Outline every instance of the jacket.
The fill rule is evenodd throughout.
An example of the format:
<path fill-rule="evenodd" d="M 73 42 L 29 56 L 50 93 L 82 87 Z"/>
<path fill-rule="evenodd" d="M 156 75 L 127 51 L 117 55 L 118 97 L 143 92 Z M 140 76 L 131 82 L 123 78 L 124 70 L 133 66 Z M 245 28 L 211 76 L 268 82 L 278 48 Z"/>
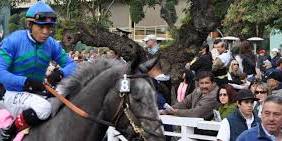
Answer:
<path fill-rule="evenodd" d="M 75 62 L 71 59 L 59 44 L 56 40 L 50 37 L 43 43 L 38 43 L 34 41 L 30 34 L 29 30 L 20 30 L 15 32 L 14 32 L 6 38 L 0 43 L 0 83 L 4 84 L 7 90 L 14 91 L 22 91 L 25 82 L 27 78 L 40 81 L 41 83 L 44 80 L 46 71 L 50 61 L 53 60 L 60 65 L 61 69 L 65 78 L 70 75 L 74 72 L 76 66 Z"/>
<path fill-rule="evenodd" d="M 256 56 L 254 54 L 250 53 L 251 54 L 243 54 L 241 55 L 243 68 L 243 72 L 247 74 L 247 75 L 256 74 L 255 68 L 256 66 L 256 62 L 255 64 L 256 60 Z"/>
<path fill-rule="evenodd" d="M 236 104 L 235 103 L 231 103 L 231 104 L 224 105 L 220 105 L 218 109 L 219 113 L 220 113 L 221 119 L 223 119 L 227 117 L 229 115 L 234 112 L 236 108 Z"/>
<path fill-rule="evenodd" d="M 208 54 L 204 54 L 199 57 L 195 62 L 191 64 L 190 69 L 195 71 L 196 75 L 197 74 L 202 71 L 211 71 L 212 69 L 212 58 L 210 53 L 206 53 Z"/>
<path fill-rule="evenodd" d="M 219 106 L 217 105 L 219 104 L 217 100 L 216 99 L 218 88 L 219 87 L 215 84 L 214 83 L 213 89 L 210 93 L 204 96 L 202 94 L 199 89 L 200 88 L 196 88 L 191 94 L 187 95 L 183 101 L 177 103 L 172 106 L 173 108 L 178 109 L 175 114 L 175 115 L 180 116 L 193 117 L 197 117 L 201 118 L 210 119 L 213 114 L 213 109 L 214 109 Z"/>
<path fill-rule="evenodd" d="M 267 135 L 263 129 L 262 125 L 260 123 L 259 125 L 254 127 L 250 129 L 245 131 L 241 134 L 240 135 L 237 139 L 236 141 L 274 141 L 270 138 L 271 137 Z"/>
<path fill-rule="evenodd" d="M 247 124 L 246 123 L 246 119 L 242 116 L 240 111 L 238 110 L 240 109 L 236 109 L 233 113 L 228 116 L 227 119 L 229 123 L 230 127 L 230 141 L 235 141 L 236 139 L 243 131 L 248 130 Z M 259 118 L 254 114 L 253 113 L 254 117 L 254 121 L 251 123 L 251 127 L 257 126 L 260 122 Z"/>

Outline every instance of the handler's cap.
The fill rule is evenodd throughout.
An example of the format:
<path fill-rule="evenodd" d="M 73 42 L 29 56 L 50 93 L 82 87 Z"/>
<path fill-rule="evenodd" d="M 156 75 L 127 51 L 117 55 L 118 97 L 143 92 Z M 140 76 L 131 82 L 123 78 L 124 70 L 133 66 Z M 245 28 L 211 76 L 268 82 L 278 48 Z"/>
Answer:
<path fill-rule="evenodd" d="M 151 35 L 147 35 L 143 40 L 145 42 L 149 41 L 150 40 L 157 40 L 157 39 L 156 35 L 150 34 Z"/>
<path fill-rule="evenodd" d="M 247 89 L 243 89 L 239 91 L 236 98 L 237 101 L 242 100 L 250 100 L 248 99 L 256 101 L 260 100 L 257 98 L 255 98 L 255 96 L 252 92 L 251 90 Z"/>

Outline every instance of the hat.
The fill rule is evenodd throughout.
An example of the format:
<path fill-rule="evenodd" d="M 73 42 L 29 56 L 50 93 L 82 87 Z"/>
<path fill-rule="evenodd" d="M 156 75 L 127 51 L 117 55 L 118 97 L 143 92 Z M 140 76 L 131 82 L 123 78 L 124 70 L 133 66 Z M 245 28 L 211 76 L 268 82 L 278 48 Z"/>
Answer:
<path fill-rule="evenodd" d="M 149 41 L 150 40 L 157 40 L 157 39 L 156 35 L 150 34 L 151 35 L 147 35 L 143 40 L 145 42 Z"/>
<path fill-rule="evenodd" d="M 277 71 L 274 71 L 268 75 L 267 78 L 268 79 L 272 79 L 276 80 L 280 82 L 282 81 L 282 74 L 281 73 Z"/>
<path fill-rule="evenodd" d="M 31 21 L 35 23 L 40 25 L 49 24 L 56 24 L 57 16 L 54 10 L 47 4 L 43 1 L 39 1 L 30 7 L 26 13 L 26 15 L 27 21 Z"/>
<path fill-rule="evenodd" d="M 255 96 L 252 92 L 251 90 L 247 89 L 242 89 L 238 92 L 236 100 L 238 101 L 241 100 L 246 100 L 250 99 L 256 101 L 260 100 L 257 98 L 255 98 Z"/>
<path fill-rule="evenodd" d="M 270 51 L 274 52 L 278 52 L 280 51 L 276 48 L 274 48 Z"/>
<path fill-rule="evenodd" d="M 263 49 L 261 49 L 260 51 L 259 49 L 259 54 L 265 53 L 267 52 Z"/>

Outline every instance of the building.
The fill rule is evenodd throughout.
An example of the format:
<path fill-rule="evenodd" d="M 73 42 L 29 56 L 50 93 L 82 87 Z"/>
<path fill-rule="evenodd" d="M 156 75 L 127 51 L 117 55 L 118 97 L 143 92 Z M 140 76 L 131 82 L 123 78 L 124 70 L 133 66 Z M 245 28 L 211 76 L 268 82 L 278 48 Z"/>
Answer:
<path fill-rule="evenodd" d="M 274 48 L 282 49 L 282 31 L 277 30 L 273 30 L 270 35 L 270 50 Z"/>
<path fill-rule="evenodd" d="M 144 37 L 146 35 L 150 34 L 154 34 L 165 39 L 170 39 L 170 36 L 167 29 L 168 27 L 166 23 L 160 16 L 160 7 L 156 6 L 153 8 L 146 7 L 144 8 L 145 12 L 145 18 L 141 21 L 138 23 L 132 23 L 131 18 L 130 20 L 129 6 L 120 3 L 116 3 L 111 9 L 112 14 L 111 19 L 112 22 L 113 20 L 113 26 L 112 30 L 113 30 L 117 27 L 118 27 L 125 30 L 130 31 L 133 33 L 131 36 L 135 41 L 141 41 Z M 177 5 L 176 6 L 176 10 L 178 18 L 178 19 L 175 25 L 177 26 L 181 25 L 181 19 L 186 15 L 182 13 L 182 12 L 185 7 L 187 7 L 186 1 L 184 0 L 179 0 Z"/>

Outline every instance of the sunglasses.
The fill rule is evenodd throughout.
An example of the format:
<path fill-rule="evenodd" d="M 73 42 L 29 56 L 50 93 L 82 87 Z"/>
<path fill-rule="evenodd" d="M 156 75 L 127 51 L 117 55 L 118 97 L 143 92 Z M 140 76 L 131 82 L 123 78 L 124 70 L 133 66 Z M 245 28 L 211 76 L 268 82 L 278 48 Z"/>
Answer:
<path fill-rule="evenodd" d="M 219 97 L 222 96 L 229 96 L 225 93 L 221 93 L 220 92 Z"/>
<path fill-rule="evenodd" d="M 268 92 L 266 91 L 255 91 L 256 96 L 258 94 L 264 94 Z"/>
<path fill-rule="evenodd" d="M 232 64 L 234 65 L 238 65 L 239 67 L 239 64 L 235 63 L 237 64 Z"/>

